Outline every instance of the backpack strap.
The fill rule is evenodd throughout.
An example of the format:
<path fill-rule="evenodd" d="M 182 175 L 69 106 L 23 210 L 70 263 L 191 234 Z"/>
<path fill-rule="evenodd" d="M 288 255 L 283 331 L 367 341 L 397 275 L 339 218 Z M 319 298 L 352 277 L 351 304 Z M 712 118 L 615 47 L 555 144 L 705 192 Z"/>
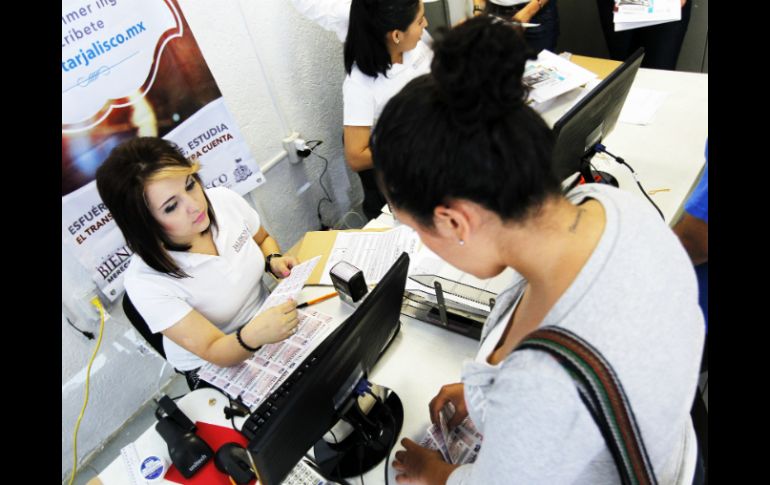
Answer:
<path fill-rule="evenodd" d="M 655 485 L 657 482 L 629 401 L 617 376 L 607 360 L 603 357 L 599 351 L 577 335 L 561 327 L 547 326 L 530 333 L 516 349 L 534 349 L 548 352 L 565 368 L 576 382 L 580 396 L 602 433 L 615 461 L 623 484 L 636 485 Z"/>

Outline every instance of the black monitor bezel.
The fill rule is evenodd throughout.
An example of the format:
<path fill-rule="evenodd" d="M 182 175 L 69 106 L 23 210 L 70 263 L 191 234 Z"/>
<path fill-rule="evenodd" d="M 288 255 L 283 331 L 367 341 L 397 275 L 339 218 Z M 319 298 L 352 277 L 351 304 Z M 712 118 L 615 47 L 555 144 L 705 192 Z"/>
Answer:
<path fill-rule="evenodd" d="M 310 447 L 332 427 L 355 399 L 353 394 L 340 402 L 340 389 L 349 387 L 350 378 L 368 375 L 383 350 L 387 346 L 394 331 L 398 329 L 401 303 L 405 287 L 409 263 L 409 255 L 403 252 L 390 269 L 350 316 L 323 342 L 313 354 L 319 358 L 319 362 L 293 386 L 289 400 L 281 404 L 280 412 L 273 416 L 259 436 L 248 444 L 260 475 L 260 481 L 267 485 L 280 482 Z M 386 298 L 392 294 L 395 317 L 392 321 L 376 325 L 377 319 L 368 318 Z M 399 301 L 394 301 L 397 293 Z"/>
<path fill-rule="evenodd" d="M 613 71 L 585 96 L 581 99 L 553 125 L 554 145 L 552 156 L 552 168 L 558 179 L 563 180 L 580 170 L 582 158 L 591 151 L 591 147 L 603 140 L 614 128 L 644 56 L 644 48 L 639 48 L 625 61 Z M 619 96 L 611 96 L 619 91 L 623 93 Z M 590 142 L 586 143 L 588 137 L 592 137 Z M 597 130 L 601 131 L 597 137 Z M 605 103 L 597 106 L 601 102 Z"/>

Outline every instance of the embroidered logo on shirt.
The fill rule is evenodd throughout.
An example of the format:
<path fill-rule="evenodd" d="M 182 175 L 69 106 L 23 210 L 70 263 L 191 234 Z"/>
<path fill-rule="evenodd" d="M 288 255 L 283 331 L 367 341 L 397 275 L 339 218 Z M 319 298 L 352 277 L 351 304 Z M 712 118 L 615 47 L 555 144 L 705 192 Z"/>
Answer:
<path fill-rule="evenodd" d="M 427 49 L 422 46 L 423 45 L 418 44 L 418 47 L 414 50 L 417 51 L 419 48 L 419 52 L 414 52 L 418 55 L 411 64 L 413 69 L 419 69 L 421 65 L 425 62 L 426 58 L 432 54 L 432 52 L 429 48 Z"/>
<path fill-rule="evenodd" d="M 240 252 L 240 251 L 248 239 L 249 237 L 249 231 L 244 226 L 244 228 L 233 245 L 233 250 L 234 248 L 235 252 Z"/>

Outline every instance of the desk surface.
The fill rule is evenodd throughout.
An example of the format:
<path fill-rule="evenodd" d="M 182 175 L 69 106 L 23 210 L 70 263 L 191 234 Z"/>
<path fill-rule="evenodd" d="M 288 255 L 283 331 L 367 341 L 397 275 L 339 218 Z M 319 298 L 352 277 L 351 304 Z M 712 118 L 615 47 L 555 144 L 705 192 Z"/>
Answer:
<path fill-rule="evenodd" d="M 624 158 L 636 171 L 646 190 L 670 189 L 650 196 L 660 207 L 669 223 L 675 221 L 687 196 L 701 173 L 704 163 L 703 148 L 708 132 L 708 75 L 702 74 L 640 69 L 633 86 L 667 92 L 668 96 L 651 125 L 641 126 L 618 123 L 604 143 L 611 152 Z M 428 403 L 442 385 L 458 381 L 463 360 L 476 354 L 477 342 L 402 315 L 403 329 L 375 367 L 371 377 L 372 381 L 393 389 L 403 400 L 405 415 L 401 436 L 419 440 L 429 424 Z M 215 424 L 227 425 L 222 410 L 226 399 L 214 390 L 203 390 L 184 397 L 179 402 L 180 408 L 192 418 Z M 622 188 L 643 197 L 627 169 L 611 161 L 595 160 L 595 166 L 616 176 Z M 131 484 L 120 457 L 107 467 L 99 476 L 103 484 Z M 167 453 L 165 444 L 151 427 L 135 443 L 142 450 Z M 576 95 L 567 93 L 555 107 L 542 114 L 550 126 L 568 109 Z M 336 298 L 319 304 L 317 308 L 342 320 L 349 312 Z M 382 463 L 363 476 L 367 485 L 384 483 Z M 300 299 L 307 299 L 327 293 L 329 288 L 305 288 Z M 391 217 L 384 215 L 369 226 L 378 227 L 393 225 Z M 395 483 L 394 470 L 388 466 L 390 482 Z M 415 370 L 419 370 L 419 378 L 415 378 Z M 208 405 L 213 397 L 215 405 Z"/>
<path fill-rule="evenodd" d="M 391 345 L 373 369 L 370 381 L 393 389 L 400 397 L 404 405 L 404 422 L 399 440 L 406 436 L 418 441 L 422 438 L 429 424 L 428 404 L 442 385 L 459 380 L 463 359 L 474 357 L 478 343 L 469 338 L 445 331 L 438 327 L 401 315 L 402 328 Z M 214 389 L 203 389 L 188 394 L 178 401 L 179 406 L 191 419 L 230 427 L 230 422 L 224 419 L 223 408 L 228 399 Z M 99 474 L 98 481 L 92 481 L 89 485 L 101 483 L 107 485 L 132 484 L 122 459 L 118 458 Z M 138 449 L 169 457 L 166 445 L 152 426 L 138 438 L 135 443 Z M 315 305 L 318 310 L 333 316 L 340 322 L 353 311 L 335 298 Z M 384 483 L 382 463 L 363 476 L 366 484 Z M 310 287 L 304 289 L 300 299 L 309 299 L 328 292 L 328 288 Z M 390 483 L 395 483 L 395 471 L 389 466 Z M 244 418 L 236 418 L 236 425 L 240 427 Z M 419 370 L 420 379 L 415 379 L 415 370 Z"/>

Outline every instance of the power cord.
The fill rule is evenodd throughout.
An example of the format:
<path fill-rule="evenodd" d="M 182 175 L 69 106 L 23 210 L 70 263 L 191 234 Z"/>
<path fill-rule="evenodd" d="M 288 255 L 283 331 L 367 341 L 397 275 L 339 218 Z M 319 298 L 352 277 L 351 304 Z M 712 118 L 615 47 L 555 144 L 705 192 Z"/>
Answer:
<path fill-rule="evenodd" d="M 85 388 L 85 396 L 82 408 L 77 420 L 73 437 L 73 454 L 74 460 L 72 473 L 68 485 L 72 485 L 77 472 L 77 437 L 80 424 L 85 412 L 89 397 L 90 376 L 91 368 L 101 344 L 104 331 L 104 325 L 105 319 L 104 314 L 104 310 L 98 297 L 92 297 L 91 302 L 99 312 L 100 316 L 100 325 L 98 338 L 92 355 L 88 363 L 86 375 Z"/>
<path fill-rule="evenodd" d="M 91 332 L 82 330 L 76 326 L 75 325 L 69 318 L 65 316 L 66 321 L 76 330 L 82 334 L 87 338 L 92 341 L 95 337 L 93 333 Z"/>
<path fill-rule="evenodd" d="M 335 468 L 336 476 L 342 479 L 341 474 L 339 468 L 339 460 L 338 460 L 335 466 Z M 332 436 L 335 442 L 335 445 L 339 447 L 339 442 L 334 432 L 330 428 L 329 432 Z"/>
<path fill-rule="evenodd" d="M 311 140 L 305 143 L 310 152 L 320 158 L 324 161 L 324 167 L 319 178 L 319 183 L 326 197 L 320 199 L 317 206 L 317 215 L 320 222 L 323 227 L 329 227 L 324 224 L 320 210 L 323 200 L 333 204 L 333 201 L 323 182 L 323 178 L 327 171 L 329 163 L 327 159 L 314 150 L 324 142 L 321 140 Z"/>
<path fill-rule="evenodd" d="M 371 389 L 371 383 L 363 377 L 356 386 L 354 392 L 359 395 L 368 394 L 378 403 L 380 404 L 392 423 L 393 427 L 393 431 L 387 449 L 387 454 L 384 466 L 384 472 L 385 484 L 389 485 L 388 467 L 390 462 L 390 456 L 392 449 L 395 445 L 396 433 L 396 421 L 390 409 L 385 404 L 380 397 L 375 394 Z"/>
<path fill-rule="evenodd" d="M 387 457 L 384 466 L 384 472 L 385 484 L 389 485 L 388 467 L 390 463 L 390 455 L 395 444 L 396 434 L 396 421 L 390 409 L 384 403 L 379 396 L 375 395 L 371 390 L 370 387 L 366 392 L 370 395 L 382 406 L 392 423 L 393 427 L 393 432 L 389 443 Z"/>
<path fill-rule="evenodd" d="M 611 153 L 607 151 L 605 146 L 599 143 L 594 146 L 594 150 L 601 153 L 601 152 L 605 153 L 619 163 L 626 166 L 630 171 L 637 185 L 642 193 L 658 212 L 661 218 L 665 221 L 665 218 L 662 212 L 659 208 L 649 196 L 641 184 L 634 169 L 628 164 L 627 164 L 623 158 L 616 156 Z"/>

